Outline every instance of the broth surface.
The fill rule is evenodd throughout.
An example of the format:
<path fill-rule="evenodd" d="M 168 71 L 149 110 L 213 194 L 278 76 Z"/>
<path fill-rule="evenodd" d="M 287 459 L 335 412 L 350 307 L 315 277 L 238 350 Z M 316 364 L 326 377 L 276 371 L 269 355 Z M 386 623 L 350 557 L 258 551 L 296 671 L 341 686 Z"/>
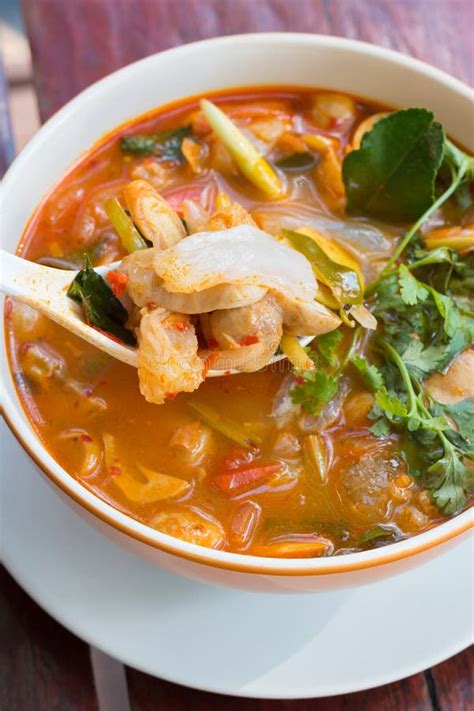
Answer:
<path fill-rule="evenodd" d="M 399 434 L 379 439 L 370 432 L 372 397 L 350 369 L 343 377 L 337 396 L 317 417 L 292 404 L 288 394 L 293 375 L 286 360 L 256 373 L 209 379 L 193 394 L 182 394 L 160 406 L 147 403 L 138 390 L 137 371 L 104 355 L 39 314 L 12 301 L 7 308 L 11 363 L 22 400 L 35 429 L 55 459 L 75 478 L 110 504 L 140 521 L 179 536 L 232 551 L 271 556 L 304 557 L 344 553 L 382 545 L 425 530 L 444 518 L 410 470 L 406 460 L 416 461 L 416 452 L 408 452 Z M 367 281 L 377 274 L 403 228 L 345 216 L 343 198 L 322 167 L 282 173 L 287 185 L 287 197 L 277 202 L 265 199 L 238 172 L 215 141 L 208 140 L 196 100 L 162 109 L 121 127 L 92 148 L 42 202 L 23 236 L 21 256 L 50 266 L 79 269 L 86 251 L 95 266 L 124 257 L 123 249 L 104 209 L 104 201 L 112 196 L 120 198 L 125 184 L 134 177 L 149 180 L 178 212 L 185 198 L 193 199 L 212 212 L 217 194 L 222 191 L 249 211 L 261 228 L 275 235 L 282 228 L 307 224 L 339 237 L 358 260 Z M 316 91 L 285 88 L 221 94 L 215 100 L 273 162 L 289 151 L 292 135 L 312 131 L 332 141 L 340 160 L 361 121 L 387 109 L 354 99 L 351 116 L 327 121 L 314 111 Z M 176 164 L 151 157 L 134 157 L 121 153 L 118 139 L 125 134 L 161 132 L 190 123 L 206 154 L 199 173 L 187 162 Z M 188 402 L 208 404 L 231 420 L 245 425 L 260 444 L 242 449 L 201 421 Z M 177 496 L 150 501 L 150 479 L 155 472 L 185 480 L 188 484 Z M 226 490 L 220 487 L 221 476 L 268 466 L 266 476 L 245 480 Z M 326 453 L 327 473 L 319 478 L 305 439 L 314 435 Z M 163 514 L 177 514 L 171 523 Z M 343 338 L 350 340 L 349 328 Z"/>

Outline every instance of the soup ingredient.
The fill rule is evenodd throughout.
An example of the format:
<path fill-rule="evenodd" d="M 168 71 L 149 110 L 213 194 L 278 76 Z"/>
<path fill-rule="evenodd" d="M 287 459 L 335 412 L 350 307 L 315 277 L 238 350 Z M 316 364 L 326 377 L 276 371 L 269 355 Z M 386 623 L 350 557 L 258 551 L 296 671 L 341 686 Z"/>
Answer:
<path fill-rule="evenodd" d="M 444 282 L 444 293 L 438 291 L 432 286 L 450 253 L 421 254 L 421 260 L 411 257 L 394 272 L 380 280 L 375 310 L 383 325 L 383 333 L 376 341 L 378 352 L 383 360 L 382 372 L 384 383 L 380 388 L 380 378 L 373 382 L 376 404 L 370 417 L 378 420 L 372 430 L 380 435 L 393 430 L 404 431 L 409 439 L 414 441 L 419 449 L 421 474 L 438 507 L 446 513 L 456 513 L 464 504 L 467 496 L 473 488 L 473 474 L 465 462 L 467 458 L 474 458 L 473 440 L 465 431 L 456 431 L 441 404 L 435 401 L 424 380 L 428 376 L 447 367 L 458 353 L 474 342 L 474 319 L 472 314 L 458 307 L 450 294 L 453 266 Z M 426 277 L 427 281 L 419 280 L 415 274 Z"/>
<path fill-rule="evenodd" d="M 304 437 L 303 444 L 305 456 L 312 470 L 316 474 L 317 482 L 324 485 L 327 481 L 327 454 L 323 439 L 318 434 L 311 434 Z"/>
<path fill-rule="evenodd" d="M 465 407 L 474 406 L 474 349 L 470 348 L 461 353 L 452 363 L 446 373 L 434 373 L 426 380 L 425 385 L 427 392 L 438 402 L 446 405 L 463 402 Z M 474 425 L 474 412 L 473 414 L 473 427 Z M 470 437 L 474 440 L 474 434 Z M 471 397 L 471 401 L 466 399 Z"/>
<path fill-rule="evenodd" d="M 293 540 L 284 540 L 278 539 L 262 545 L 262 544 L 252 546 L 250 552 L 254 555 L 265 557 L 292 558 L 311 558 L 329 554 L 332 552 L 333 547 L 330 541 L 323 539 L 319 539 L 313 536 L 302 536 Z"/>
<path fill-rule="evenodd" d="M 402 460 L 394 453 L 392 443 L 381 440 L 377 441 L 370 437 L 362 438 L 358 437 L 354 443 L 348 442 L 344 449 L 342 466 L 339 476 L 339 488 L 343 502 L 351 507 L 352 511 L 366 524 L 372 524 L 376 522 L 385 520 L 388 516 L 390 503 L 390 492 L 389 483 L 391 479 L 399 476 L 405 472 L 405 466 Z"/>
<path fill-rule="evenodd" d="M 248 363 L 247 368 L 251 372 L 258 370 L 267 365 L 277 349 L 282 335 L 282 314 L 281 309 L 272 296 L 268 295 L 256 303 L 238 308 L 215 311 L 210 315 L 209 324 L 210 337 L 215 340 L 220 348 L 235 348 L 257 344 L 261 344 L 261 349 L 254 349 L 256 357 L 253 362 Z"/>
<path fill-rule="evenodd" d="M 138 332 L 137 364 L 141 392 L 147 401 L 160 404 L 174 397 L 180 392 L 193 392 L 203 382 L 203 364 L 197 353 L 198 345 L 194 327 L 187 315 L 170 313 L 163 309 L 158 308 L 151 311 L 143 310 Z"/>
<path fill-rule="evenodd" d="M 380 113 L 372 114 L 361 122 L 357 127 L 352 138 L 350 149 L 359 149 L 360 147 L 363 136 L 374 127 L 377 122 L 389 115 L 389 112 L 382 112 Z"/>
<path fill-rule="evenodd" d="M 211 548 L 219 548 L 225 543 L 225 536 L 223 528 L 217 521 L 195 510 L 184 507 L 180 509 L 163 510 L 152 519 L 151 524 L 154 528 L 166 534 L 194 544 Z"/>
<path fill-rule="evenodd" d="M 468 251 L 474 250 L 474 224 L 461 228 L 460 226 L 440 228 L 434 229 L 425 234 L 423 238 L 424 243 L 427 249 L 432 250 L 441 247 L 446 247 L 464 253 Z"/>
<path fill-rule="evenodd" d="M 289 240 L 294 247 L 308 258 L 319 281 L 326 285 L 341 308 L 340 312 L 342 320 L 351 327 L 353 323 L 348 320 L 349 313 L 366 328 L 375 329 L 377 324 L 376 319 L 365 307 L 362 302 L 365 285 L 363 276 L 359 265 L 352 255 L 335 241 L 328 239 L 321 234 L 309 227 L 304 227 L 294 231 L 282 230 L 284 237 Z"/>
<path fill-rule="evenodd" d="M 339 347 L 342 340 L 342 332 L 338 330 L 317 337 L 312 344 L 314 350 L 309 350 L 308 355 L 314 366 L 308 370 L 296 370 L 295 384 L 290 393 L 293 403 L 300 405 L 307 412 L 313 415 L 320 415 L 325 405 L 331 401 L 338 391 L 340 376 L 351 353 L 352 345 L 345 357 L 340 362 L 339 355 Z M 358 334 L 357 329 L 352 342 L 356 342 Z"/>
<path fill-rule="evenodd" d="M 283 352 L 295 368 L 302 370 L 311 370 L 315 367 L 313 362 L 304 348 L 296 337 L 285 333 L 282 337 L 280 345 Z"/>
<path fill-rule="evenodd" d="M 198 314 L 210 312 L 219 309 L 231 309 L 257 302 L 265 295 L 266 291 L 265 287 L 247 286 L 242 286 L 230 284 L 221 284 L 211 288 L 187 294 L 179 293 L 171 293 L 164 289 L 161 281 L 154 271 L 153 265 L 156 249 L 151 248 L 135 252 L 124 259 L 120 265 L 118 271 L 127 277 L 127 292 L 136 306 L 143 307 L 149 304 L 154 304 L 174 312 L 186 314 Z"/>
<path fill-rule="evenodd" d="M 104 203 L 104 208 L 112 224 L 119 236 L 123 245 L 130 254 L 136 250 L 147 248 L 147 244 L 135 226 L 130 218 L 120 204 L 116 197 L 111 197 Z"/>
<path fill-rule="evenodd" d="M 283 469 L 280 464 L 269 464 L 267 465 L 257 466 L 239 469 L 234 469 L 226 473 L 215 475 L 212 480 L 213 484 L 225 493 L 232 493 L 236 490 L 239 490 L 255 482 L 268 477 L 279 472 Z"/>
<path fill-rule="evenodd" d="M 83 457 L 81 466 L 78 472 L 78 476 L 82 479 L 86 479 L 93 476 L 97 473 L 103 457 L 101 442 L 91 437 L 86 430 L 72 429 L 61 433 L 60 440 L 71 440 L 80 443 L 83 449 Z"/>
<path fill-rule="evenodd" d="M 142 156 L 153 155 L 162 160 L 168 160 L 176 162 L 180 162 L 183 158 L 182 149 L 182 144 L 184 139 L 191 134 L 191 126 L 187 125 L 179 128 L 155 134 L 135 134 L 123 136 L 120 141 L 120 148 L 123 153 L 138 156 Z"/>
<path fill-rule="evenodd" d="M 171 292 L 191 293 L 223 283 L 263 286 L 285 293 L 292 297 L 312 301 L 317 293 L 317 285 L 310 265 L 304 257 L 260 230 L 248 225 L 243 225 L 220 231 L 195 233 L 165 252 L 157 255 L 154 264 L 156 273 L 163 279 L 164 287 Z"/>
<path fill-rule="evenodd" d="M 212 444 L 212 432 L 198 421 L 193 421 L 182 425 L 175 429 L 169 443 L 170 447 L 185 454 L 186 461 L 193 466 L 198 466 L 208 453 Z"/>
<path fill-rule="evenodd" d="M 307 151 L 300 151 L 291 154 L 283 158 L 276 162 L 277 167 L 287 172 L 305 172 L 313 168 L 317 163 L 317 158 L 311 153 Z"/>
<path fill-rule="evenodd" d="M 283 190 L 279 178 L 267 162 L 248 139 L 225 113 L 210 101 L 203 99 L 199 104 L 213 130 L 229 151 L 241 171 L 246 178 L 269 197 L 274 198 L 281 197 Z"/>
<path fill-rule="evenodd" d="M 434 201 L 435 178 L 443 160 L 445 135 L 441 124 L 435 121 L 432 113 L 424 109 L 412 109 L 395 112 L 378 121 L 370 131 L 364 134 L 360 148 L 349 153 L 343 162 L 343 176 L 350 211 L 396 221 L 415 220 L 428 209 Z"/>
<path fill-rule="evenodd" d="M 133 180 L 123 190 L 127 206 L 135 223 L 138 227 L 142 235 L 156 247 L 161 249 L 165 249 L 174 245 L 186 236 L 186 231 L 176 212 L 149 182 L 145 180 Z"/>
<path fill-rule="evenodd" d="M 125 326 L 128 316 L 128 312 L 114 295 L 112 290 L 105 281 L 92 267 L 89 257 L 84 255 L 84 268 L 76 275 L 67 292 L 68 297 L 81 304 L 87 322 L 115 336 L 128 345 L 136 345 L 136 339 L 133 333 Z"/>
<path fill-rule="evenodd" d="M 250 544 L 260 520 L 262 512 L 261 506 L 252 501 L 245 501 L 237 507 L 231 521 L 229 529 L 229 535 L 233 543 L 239 548 L 244 548 Z"/>
<path fill-rule="evenodd" d="M 208 426 L 225 437 L 250 450 L 254 449 L 256 445 L 261 444 L 262 440 L 260 436 L 249 431 L 245 426 L 226 417 L 219 411 L 207 404 L 194 400 L 190 400 L 187 405 L 193 409 Z"/>
<path fill-rule="evenodd" d="M 356 105 L 353 98 L 344 94 L 329 92 L 320 92 L 313 97 L 312 102 L 312 115 L 318 126 L 323 129 L 326 130 L 343 125 L 346 127 L 354 120 L 356 113 Z"/>
<path fill-rule="evenodd" d="M 391 255 L 378 279 L 371 284 L 365 295 L 375 292 L 381 280 L 391 269 L 421 226 L 434 211 L 439 209 L 456 191 L 474 180 L 474 158 L 466 154 L 455 146 L 446 138 L 443 127 L 435 121 L 432 113 L 424 109 L 408 109 L 393 113 L 377 122 L 371 131 L 364 135 L 360 149 L 347 155 L 343 164 L 343 177 L 350 210 L 372 216 L 395 220 L 412 219 L 416 220 Z M 435 196 L 436 179 L 443 160 L 451 175 L 451 183 L 439 196 Z"/>

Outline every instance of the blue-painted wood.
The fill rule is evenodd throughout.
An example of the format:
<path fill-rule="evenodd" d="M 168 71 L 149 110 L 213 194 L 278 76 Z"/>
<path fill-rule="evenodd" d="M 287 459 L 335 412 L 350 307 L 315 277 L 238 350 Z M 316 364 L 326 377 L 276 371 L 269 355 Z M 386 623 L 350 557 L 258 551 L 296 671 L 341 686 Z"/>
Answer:
<path fill-rule="evenodd" d="M 8 98 L 8 88 L 3 65 L 0 56 L 0 177 L 4 174 L 13 159 L 15 152 L 9 109 Z"/>

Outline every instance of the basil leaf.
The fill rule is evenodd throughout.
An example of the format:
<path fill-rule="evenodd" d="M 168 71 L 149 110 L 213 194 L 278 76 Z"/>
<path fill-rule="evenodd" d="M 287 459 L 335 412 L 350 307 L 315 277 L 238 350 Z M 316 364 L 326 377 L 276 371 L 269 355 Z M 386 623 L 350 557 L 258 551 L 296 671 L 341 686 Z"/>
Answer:
<path fill-rule="evenodd" d="M 123 136 L 120 141 L 120 148 L 123 153 L 139 156 L 155 155 L 164 160 L 171 160 L 179 163 L 183 158 L 181 149 L 184 138 L 191 133 L 191 126 L 187 125 L 180 128 L 156 134 L 138 134 Z"/>
<path fill-rule="evenodd" d="M 416 220 L 431 206 L 435 198 L 435 180 L 444 156 L 445 136 L 443 127 L 435 121 L 432 113 L 424 109 L 411 108 L 393 113 L 377 122 L 372 130 L 364 134 L 360 148 L 349 153 L 344 160 L 342 172 L 348 204 L 348 209 L 352 212 L 394 221 Z"/>
<path fill-rule="evenodd" d="M 290 172 L 302 172 L 307 171 L 314 167 L 317 164 L 318 160 L 316 156 L 309 152 L 295 152 L 276 162 L 275 165 L 283 170 Z"/>
<path fill-rule="evenodd" d="M 118 338 L 128 345 L 136 345 L 136 340 L 134 334 L 124 326 L 129 314 L 122 304 L 114 295 L 111 289 L 105 281 L 92 267 L 89 257 L 84 255 L 84 268 L 76 275 L 67 292 L 67 296 L 82 305 L 87 323 L 94 325 Z"/>

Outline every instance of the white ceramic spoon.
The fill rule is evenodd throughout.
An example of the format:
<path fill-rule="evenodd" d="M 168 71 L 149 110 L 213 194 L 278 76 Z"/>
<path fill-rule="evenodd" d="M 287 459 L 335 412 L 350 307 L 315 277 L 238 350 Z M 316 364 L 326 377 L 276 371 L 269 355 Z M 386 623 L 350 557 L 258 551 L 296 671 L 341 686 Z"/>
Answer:
<path fill-rule="evenodd" d="M 86 323 L 80 305 L 68 297 L 66 291 L 78 272 L 53 268 L 40 265 L 16 256 L 0 249 L 0 291 L 36 309 L 71 332 L 85 340 L 116 359 L 135 367 L 137 366 L 136 349 L 116 341 Z M 108 272 L 117 268 L 119 261 L 104 266 L 94 268 L 103 278 Z M 223 375 L 225 371 L 209 370 L 206 377 L 215 377 Z M 284 355 L 275 355 L 270 362 L 274 363 L 282 359 Z M 312 337 L 300 339 L 304 346 L 311 341 Z M 226 374 L 234 374 L 240 371 L 226 371 Z"/>

